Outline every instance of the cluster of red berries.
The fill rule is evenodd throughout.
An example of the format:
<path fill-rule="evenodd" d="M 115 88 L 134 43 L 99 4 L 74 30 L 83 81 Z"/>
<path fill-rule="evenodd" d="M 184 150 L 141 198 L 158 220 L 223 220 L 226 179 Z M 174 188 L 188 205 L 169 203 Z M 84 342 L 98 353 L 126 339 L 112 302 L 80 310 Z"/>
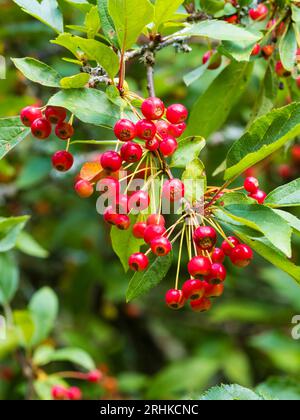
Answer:
<path fill-rule="evenodd" d="M 258 179 L 252 176 L 246 178 L 244 182 L 244 186 L 245 190 L 250 194 L 247 195 L 252 198 L 258 202 L 258 204 L 264 204 L 267 194 L 263 191 L 259 189 L 259 183 Z"/>
<path fill-rule="evenodd" d="M 30 127 L 33 136 L 41 140 L 47 139 L 52 134 L 52 125 L 55 125 L 55 133 L 58 138 L 67 141 L 74 135 L 74 130 L 73 125 L 65 121 L 68 114 L 65 109 L 60 107 L 49 106 L 43 109 L 33 106 L 28 106 L 21 111 L 20 117 L 22 122 L 26 127 Z M 74 160 L 73 155 L 66 150 L 61 150 L 52 155 L 52 163 L 54 168 L 59 171 L 64 172 L 68 171 L 73 166 Z"/>
<path fill-rule="evenodd" d="M 54 400 L 82 400 L 82 392 L 80 388 L 73 386 L 68 388 L 64 386 L 58 385 L 54 385 L 51 390 L 51 395 Z M 98 383 L 102 380 L 103 376 L 99 370 L 95 370 L 90 372 L 86 374 L 78 372 L 73 376 L 81 380 L 85 380 L 91 383 Z"/>

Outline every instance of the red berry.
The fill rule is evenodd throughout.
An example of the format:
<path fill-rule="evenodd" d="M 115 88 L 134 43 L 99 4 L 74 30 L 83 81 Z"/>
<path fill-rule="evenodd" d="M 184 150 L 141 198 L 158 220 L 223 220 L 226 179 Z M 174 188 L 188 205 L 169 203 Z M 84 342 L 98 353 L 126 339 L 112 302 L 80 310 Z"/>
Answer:
<path fill-rule="evenodd" d="M 128 214 L 129 212 L 129 203 L 128 196 L 124 194 L 118 194 L 116 198 L 115 204 L 116 212 L 119 214 Z"/>
<path fill-rule="evenodd" d="M 170 124 L 167 121 L 161 120 L 156 123 L 157 131 L 158 135 L 159 135 L 163 138 L 169 135 L 169 128 Z"/>
<path fill-rule="evenodd" d="M 141 159 L 143 152 L 142 147 L 139 145 L 133 142 L 128 141 L 121 147 L 120 154 L 123 160 L 126 162 L 132 163 L 137 162 Z"/>
<path fill-rule="evenodd" d="M 213 263 L 223 263 L 225 259 L 225 254 L 223 250 L 219 248 L 215 248 L 212 253 L 212 256 L 211 256 Z"/>
<path fill-rule="evenodd" d="M 89 372 L 87 375 L 87 381 L 91 383 L 97 383 L 101 381 L 103 377 L 103 376 L 102 372 L 98 370 L 96 370 Z"/>
<path fill-rule="evenodd" d="M 206 293 L 205 297 L 208 298 L 216 298 L 222 296 L 224 292 L 224 284 L 220 283 L 221 284 L 213 284 L 208 287 Z"/>
<path fill-rule="evenodd" d="M 59 171 L 64 172 L 70 170 L 73 165 L 74 161 L 72 154 L 66 151 L 57 151 L 52 157 L 52 163 L 54 168 Z"/>
<path fill-rule="evenodd" d="M 156 225 L 150 225 L 145 229 L 144 236 L 144 241 L 148 244 L 149 244 L 155 239 L 159 237 L 161 237 L 165 234 L 166 230 L 164 226 Z"/>
<path fill-rule="evenodd" d="M 51 133 L 52 129 L 50 122 L 44 118 L 39 118 L 34 121 L 31 126 L 32 135 L 39 139 L 45 139 L 49 137 Z"/>
<path fill-rule="evenodd" d="M 183 182 L 178 179 L 173 179 L 165 182 L 164 184 L 162 193 L 164 197 L 165 198 L 171 202 L 175 202 L 178 201 L 184 197 L 185 189 Z"/>
<path fill-rule="evenodd" d="M 143 119 L 144 120 L 139 120 L 136 124 L 136 134 L 140 139 L 147 140 L 152 140 L 156 134 L 157 131 L 156 126 L 153 122 L 149 120 Z"/>
<path fill-rule="evenodd" d="M 261 48 L 259 44 L 256 44 L 253 48 L 252 52 L 251 53 L 252 56 L 256 56 L 260 54 L 261 50 Z"/>
<path fill-rule="evenodd" d="M 204 66 L 206 63 L 210 63 L 209 64 L 207 68 L 210 70 L 214 70 L 217 69 L 221 66 L 222 62 L 222 58 L 220 54 L 212 51 L 207 51 L 203 56 L 202 61 Z"/>
<path fill-rule="evenodd" d="M 63 140 L 67 140 L 73 136 L 74 134 L 74 129 L 72 125 L 68 123 L 64 122 L 60 122 L 56 127 L 55 129 L 55 133 L 57 137 Z"/>
<path fill-rule="evenodd" d="M 290 71 L 286 70 L 284 67 L 282 62 L 278 60 L 275 66 L 275 70 L 276 74 L 280 77 L 289 77 L 291 75 Z"/>
<path fill-rule="evenodd" d="M 292 147 L 291 152 L 292 159 L 295 164 L 300 164 L 300 145 L 298 144 L 297 144 Z"/>
<path fill-rule="evenodd" d="M 155 255 L 160 257 L 168 255 L 171 251 L 172 249 L 172 245 L 170 241 L 167 238 L 163 237 L 159 237 L 152 240 L 150 246 L 151 244 L 151 249 L 152 251 Z"/>
<path fill-rule="evenodd" d="M 227 237 L 228 241 L 232 244 L 232 246 L 226 241 L 223 242 L 221 247 L 225 255 L 229 256 L 234 248 L 235 247 L 240 244 L 240 242 L 237 238 L 233 237 Z"/>
<path fill-rule="evenodd" d="M 165 226 L 165 219 L 163 215 L 153 214 L 147 218 L 147 225 L 156 225 Z"/>
<path fill-rule="evenodd" d="M 185 302 L 184 295 L 183 297 L 183 293 L 181 290 L 171 289 L 166 294 L 165 300 L 168 307 L 175 310 L 180 309 L 184 306 Z"/>
<path fill-rule="evenodd" d="M 27 106 L 29 107 L 26 107 L 21 111 L 20 116 L 22 122 L 26 127 L 30 127 L 35 120 L 43 118 L 42 117 L 42 113 L 40 109 L 36 107 L 32 106 Z"/>
<path fill-rule="evenodd" d="M 210 275 L 212 266 L 210 261 L 209 258 L 201 256 L 197 256 L 197 257 L 192 258 L 188 264 L 188 270 L 191 276 L 197 278 L 201 280 L 203 280 L 208 276 Z"/>
<path fill-rule="evenodd" d="M 137 222 L 133 227 L 133 234 L 135 238 L 139 239 L 143 239 L 144 237 L 145 230 L 147 226 L 147 224 L 143 222 Z"/>
<path fill-rule="evenodd" d="M 243 268 L 248 266 L 253 258 L 253 252 L 249 246 L 243 244 L 239 244 L 241 245 L 238 245 L 231 251 L 230 258 L 233 264 L 239 267 Z"/>
<path fill-rule="evenodd" d="M 296 84 L 299 89 L 300 89 L 300 77 L 297 77 L 296 80 Z"/>
<path fill-rule="evenodd" d="M 225 21 L 231 24 L 235 24 L 237 23 L 239 19 L 238 15 L 234 14 L 234 15 L 226 17 L 225 16 Z"/>
<path fill-rule="evenodd" d="M 224 282 L 226 278 L 227 274 L 226 269 L 222 264 L 218 263 L 213 263 L 211 268 L 211 272 L 209 276 L 207 277 L 207 281 L 211 284 L 218 284 Z"/>
<path fill-rule="evenodd" d="M 139 211 L 139 212 L 144 210 L 148 208 L 150 204 L 150 199 L 149 194 L 145 191 L 140 190 L 140 191 L 135 192 L 131 197 L 129 201 L 129 209 L 132 210 Z"/>
<path fill-rule="evenodd" d="M 52 387 L 51 392 L 52 398 L 55 400 L 65 400 L 67 397 L 68 399 L 68 393 L 66 388 L 62 386 L 58 385 Z"/>
<path fill-rule="evenodd" d="M 217 235 L 215 229 L 209 226 L 201 226 L 196 229 L 194 233 L 193 238 L 194 241 L 197 246 L 198 247 L 203 250 L 211 250 L 214 246 L 216 243 L 217 239 Z"/>
<path fill-rule="evenodd" d="M 254 177 L 247 177 L 244 182 L 244 186 L 245 190 L 249 192 L 250 193 L 256 193 L 259 187 L 259 181 Z"/>
<path fill-rule="evenodd" d="M 115 200 L 116 202 L 118 195 L 119 197 L 120 189 L 120 184 L 118 180 L 112 177 L 108 177 L 101 179 L 97 184 L 97 191 L 100 192 L 100 195 L 105 194 L 107 195 L 107 198 L 111 198 Z"/>
<path fill-rule="evenodd" d="M 45 116 L 48 121 L 52 124 L 57 124 L 64 121 L 66 119 L 67 115 L 66 111 L 64 108 L 60 107 L 56 107 L 48 106 L 45 112 Z"/>
<path fill-rule="evenodd" d="M 135 124 L 129 120 L 125 119 L 120 119 L 116 124 L 114 128 L 114 132 L 117 138 L 120 140 L 125 142 L 133 140 L 136 136 L 136 131 Z"/>
<path fill-rule="evenodd" d="M 84 180 L 80 180 L 76 182 L 75 186 L 75 190 L 79 197 L 84 198 L 88 198 L 92 196 L 94 192 L 94 190 L 93 185 L 88 181 Z"/>
<path fill-rule="evenodd" d="M 255 193 L 249 194 L 249 198 L 250 197 L 257 201 L 259 205 L 260 204 L 264 204 L 265 198 L 266 200 L 267 195 L 264 191 L 260 190 L 256 190 L 258 191 Z"/>
<path fill-rule="evenodd" d="M 160 142 L 155 136 L 154 138 L 146 141 L 145 145 L 146 149 L 152 152 L 153 152 L 159 149 L 160 143 Z"/>
<path fill-rule="evenodd" d="M 118 214 L 115 220 L 115 226 L 120 230 L 128 230 L 131 224 L 129 216 L 122 214 Z"/>
<path fill-rule="evenodd" d="M 173 124 L 178 124 L 184 122 L 188 117 L 188 112 L 186 108 L 181 104 L 174 104 L 169 107 L 168 107 L 166 115 L 169 122 L 171 122 Z"/>
<path fill-rule="evenodd" d="M 192 300 L 190 303 L 190 305 L 193 311 L 196 312 L 205 312 L 209 310 L 210 310 L 212 305 L 210 300 L 204 297 L 197 300 Z"/>
<path fill-rule="evenodd" d="M 205 295 L 207 283 L 205 281 L 201 281 L 196 279 L 190 279 L 185 282 L 182 287 L 183 294 L 186 300 L 190 299 L 193 300 L 197 300 L 201 298 Z"/>
<path fill-rule="evenodd" d="M 173 155 L 176 150 L 177 150 L 178 146 L 176 139 L 170 136 L 165 138 L 161 141 L 161 142 L 159 146 L 160 150 L 165 157 L 167 157 Z"/>
<path fill-rule="evenodd" d="M 122 159 L 120 155 L 117 152 L 113 151 L 107 151 L 101 155 L 100 163 L 103 168 L 104 169 L 110 172 L 115 172 L 119 170 L 121 168 L 122 164 Z"/>
<path fill-rule="evenodd" d="M 132 255 L 131 255 L 129 259 L 129 266 L 133 271 L 137 271 L 138 272 L 146 270 L 149 264 L 149 260 L 147 256 L 145 254 L 141 253 L 137 253 Z"/>
<path fill-rule="evenodd" d="M 249 15 L 252 20 L 264 20 L 267 16 L 269 12 L 268 8 L 263 4 L 259 4 L 257 7 L 249 10 Z"/>
<path fill-rule="evenodd" d="M 143 114 L 146 119 L 151 120 L 157 120 L 161 118 L 164 115 L 165 109 L 164 103 L 158 98 L 154 97 L 150 97 L 143 102 L 142 105 L 141 109 Z"/>
<path fill-rule="evenodd" d="M 67 395 L 69 400 L 73 400 L 78 401 L 82 399 L 82 394 L 81 390 L 77 387 L 72 387 L 67 390 Z"/>
<path fill-rule="evenodd" d="M 262 49 L 262 53 L 264 57 L 264 58 L 268 59 L 273 54 L 274 50 L 274 46 L 272 45 L 265 45 Z"/>
<path fill-rule="evenodd" d="M 187 126 L 185 122 L 178 124 L 170 124 L 168 130 L 169 135 L 174 137 L 177 138 L 181 137 L 184 132 L 185 131 Z"/>
<path fill-rule="evenodd" d="M 115 212 L 112 206 L 109 206 L 105 211 L 103 215 L 104 221 L 111 225 L 116 225 L 116 221 L 117 221 L 119 215 Z"/>
<path fill-rule="evenodd" d="M 278 167 L 278 173 L 281 178 L 285 180 L 288 179 L 286 180 L 293 178 L 293 170 L 289 164 L 283 164 Z"/>

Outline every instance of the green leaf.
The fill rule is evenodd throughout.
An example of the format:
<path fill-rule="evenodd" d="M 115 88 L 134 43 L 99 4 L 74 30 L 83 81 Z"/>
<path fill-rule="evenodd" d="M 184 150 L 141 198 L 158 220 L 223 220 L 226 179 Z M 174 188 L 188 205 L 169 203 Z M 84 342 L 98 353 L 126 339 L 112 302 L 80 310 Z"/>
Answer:
<path fill-rule="evenodd" d="M 287 222 L 290 226 L 296 233 L 300 234 L 300 219 L 299 219 L 295 216 L 287 212 L 282 210 L 274 209 L 273 211 L 279 215 L 281 217 L 287 221 Z"/>
<path fill-rule="evenodd" d="M 56 350 L 48 346 L 42 346 L 37 349 L 34 355 L 33 360 L 35 364 L 39 366 L 43 366 L 48 364 L 52 362 L 70 362 L 79 366 L 89 371 L 93 371 L 96 367 L 94 362 L 90 356 L 87 352 L 79 348 L 72 347 Z"/>
<path fill-rule="evenodd" d="M 189 201 L 192 205 L 196 205 L 203 197 L 207 186 L 207 182 L 204 164 L 199 159 L 195 159 L 189 163 L 182 175 L 182 180 L 185 185 L 185 199 Z"/>
<path fill-rule="evenodd" d="M 249 61 L 251 56 L 251 54 L 256 43 L 255 41 L 242 41 L 236 42 L 228 41 L 224 41 L 220 47 L 218 49 L 220 53 L 227 56 L 228 57 L 240 62 L 243 61 Z"/>
<path fill-rule="evenodd" d="M 265 204 L 275 208 L 286 207 L 300 206 L 300 178 L 299 178 L 289 183 L 284 185 L 283 185 L 272 191 L 267 197 L 265 201 Z"/>
<path fill-rule="evenodd" d="M 172 156 L 171 167 L 185 168 L 187 164 L 193 160 L 198 158 L 200 153 L 205 146 L 205 139 L 202 137 L 198 137 L 187 137 L 181 140 L 178 145 L 178 149 L 176 151 Z"/>
<path fill-rule="evenodd" d="M 289 71 L 292 71 L 295 65 L 295 60 L 298 46 L 297 45 L 297 41 L 294 29 L 292 23 L 288 28 L 284 35 L 281 37 L 279 45 L 279 52 L 281 61 L 285 69 Z"/>
<path fill-rule="evenodd" d="M 89 82 L 90 76 L 89 74 L 85 73 L 79 73 L 79 74 L 61 79 L 60 82 L 61 87 L 65 89 L 82 88 Z"/>
<path fill-rule="evenodd" d="M 149 0 L 108 0 L 108 7 L 111 18 L 112 17 L 116 30 L 120 46 L 125 50 L 127 50 L 131 48 L 145 28 L 153 20 L 154 8 Z"/>
<path fill-rule="evenodd" d="M 53 44 L 59 45 L 69 50 L 75 57 L 79 58 L 79 55 L 78 46 L 75 40 L 77 38 L 76 37 L 69 33 L 62 33 L 56 39 L 49 41 Z"/>
<path fill-rule="evenodd" d="M 60 87 L 60 82 L 61 76 L 52 68 L 46 64 L 35 59 L 27 57 L 28 58 L 16 58 L 12 59 L 13 63 L 21 73 L 25 75 L 25 77 L 32 81 L 48 87 Z"/>
<path fill-rule="evenodd" d="M 52 388 L 55 386 L 61 386 L 65 388 L 69 388 L 69 384 L 59 376 L 54 374 L 55 375 L 48 375 L 44 377 L 44 376 L 40 378 L 34 382 L 34 389 L 39 399 L 43 401 L 48 401 L 53 400 L 52 393 Z"/>
<path fill-rule="evenodd" d="M 35 330 L 35 326 L 34 321 L 30 312 L 26 310 L 17 310 L 19 311 L 14 311 L 13 315 L 14 319 L 14 323 L 16 328 L 17 338 L 18 336 L 19 345 L 23 347 L 28 348 L 31 346 L 32 339 L 34 335 Z"/>
<path fill-rule="evenodd" d="M 226 164 L 227 168 L 225 172 L 225 179 L 228 180 L 240 174 L 250 167 L 261 161 L 280 148 L 292 138 L 300 134 L 300 103 L 294 103 L 285 107 L 274 110 L 258 119 L 252 124 L 248 130 L 238 141 L 234 143 L 227 155 Z"/>
<path fill-rule="evenodd" d="M 19 282 L 19 272 L 17 264 L 12 255 L 8 254 L 0 254 L 0 304 L 6 304 L 10 302 L 14 296 L 17 290 Z"/>
<path fill-rule="evenodd" d="M 198 136 L 200 135 L 206 138 L 221 127 L 226 120 L 232 108 L 236 103 L 244 91 L 252 72 L 252 64 L 238 63 L 234 62 L 225 69 L 214 81 L 203 95 L 197 100 L 192 109 L 186 133 L 187 136 Z"/>
<path fill-rule="evenodd" d="M 199 400 L 206 401 L 216 401 L 221 400 L 228 401 L 232 400 L 233 401 L 250 401 L 265 400 L 260 395 L 249 389 L 242 387 L 239 385 L 221 385 L 223 386 L 213 388 L 206 392 Z"/>
<path fill-rule="evenodd" d="M 39 258 L 47 258 L 49 254 L 48 251 L 43 248 L 31 235 L 26 232 L 22 231 L 19 235 L 17 239 L 16 246 L 17 249 L 28 255 Z"/>
<path fill-rule="evenodd" d="M 262 80 L 260 90 L 253 110 L 251 119 L 249 123 L 249 127 L 255 119 L 269 112 L 273 109 L 275 100 L 277 96 L 278 88 L 277 79 L 275 76 L 273 66 L 269 65 L 266 72 L 264 79 Z"/>
<path fill-rule="evenodd" d="M 208 68 L 209 62 L 204 65 L 202 65 L 199 67 L 190 72 L 183 77 L 184 83 L 188 86 L 190 86 L 192 84 L 202 76 Z"/>
<path fill-rule="evenodd" d="M 30 128 L 25 128 L 21 122 L 19 117 L 11 117 L 9 118 L 0 118 L 0 160 L 15 147 L 22 141 L 25 139 L 30 132 Z"/>
<path fill-rule="evenodd" d="M 267 380 L 267 381 L 259 385 L 256 389 L 257 392 L 262 395 L 269 398 L 274 398 L 274 400 L 291 401 L 300 401 L 300 385 L 299 381 L 289 378 L 278 377 L 278 378 L 274 377 Z"/>
<path fill-rule="evenodd" d="M 49 26 L 57 32 L 63 32 L 63 18 L 60 9 L 58 8 L 58 4 L 56 0 L 43 0 L 40 2 L 36 0 L 13 0 L 16 4 L 20 6 L 24 11 Z"/>
<path fill-rule="evenodd" d="M 289 257 L 291 257 L 291 237 L 292 231 L 287 222 L 271 209 L 265 206 L 257 204 L 234 204 L 225 207 L 225 212 L 228 212 L 233 219 L 251 228 L 259 231 L 264 234 L 267 239 L 278 249 Z"/>
<path fill-rule="evenodd" d="M 164 257 L 158 257 L 150 256 L 150 262 L 149 267 L 146 271 L 142 272 L 138 272 L 134 275 L 129 284 L 126 296 L 127 303 L 137 298 L 146 293 L 161 282 L 167 274 L 172 264 L 173 254 L 172 252 Z"/>
<path fill-rule="evenodd" d="M 85 24 L 87 31 L 87 35 L 89 39 L 94 39 L 97 34 L 99 31 L 101 26 L 100 17 L 98 11 L 98 7 L 94 5 L 86 15 L 85 20 Z"/>
<path fill-rule="evenodd" d="M 34 294 L 29 304 L 29 311 L 31 315 L 34 322 L 35 327 L 34 334 L 31 341 L 31 345 L 36 345 L 45 339 L 54 327 L 58 312 L 58 300 L 56 295 L 52 289 L 48 287 L 44 287 Z"/>
<path fill-rule="evenodd" d="M 128 230 L 122 231 L 116 227 L 112 227 L 111 232 L 111 236 L 112 246 L 114 251 L 119 258 L 123 266 L 125 271 L 128 271 L 129 267 L 128 262 L 130 256 L 135 253 L 139 252 L 142 245 L 143 245 L 143 241 L 138 239 L 133 236 L 132 230 L 134 222 L 137 219 L 131 216 L 131 226 Z"/>
<path fill-rule="evenodd" d="M 12 249 L 16 244 L 19 235 L 22 230 L 25 226 L 30 217 L 26 216 L 19 216 L 21 217 L 0 218 L 0 252 L 6 252 Z"/>
<path fill-rule="evenodd" d="M 213 15 L 214 15 L 224 9 L 225 3 L 225 1 L 223 0 L 200 0 L 201 10 L 202 10 L 208 14 Z"/>
<path fill-rule="evenodd" d="M 119 46 L 115 27 L 112 19 L 109 13 L 108 8 L 108 1 L 110 0 L 97 0 L 98 7 L 102 29 L 104 34 L 110 42 L 112 44 L 117 48 L 119 48 Z"/>
<path fill-rule="evenodd" d="M 87 1 L 89 0 L 63 0 L 75 7 L 84 12 L 88 12 L 92 7 L 92 5 Z"/>
<path fill-rule="evenodd" d="M 114 126 L 117 121 L 120 117 L 120 110 L 110 102 L 104 92 L 92 89 L 70 89 L 59 92 L 50 99 L 48 105 L 60 106 L 67 109 L 83 122 L 96 125 L 110 128 Z"/>
<path fill-rule="evenodd" d="M 97 61 L 104 69 L 112 79 L 117 74 L 119 67 L 119 59 L 116 53 L 109 47 L 95 40 L 76 37 L 75 40 L 79 48 L 87 55 L 89 59 Z"/>
<path fill-rule="evenodd" d="M 153 21 L 157 29 L 162 24 L 173 18 L 174 14 L 178 9 L 180 5 L 185 1 L 183 0 L 157 0 L 155 1 L 154 10 L 154 19 Z"/>

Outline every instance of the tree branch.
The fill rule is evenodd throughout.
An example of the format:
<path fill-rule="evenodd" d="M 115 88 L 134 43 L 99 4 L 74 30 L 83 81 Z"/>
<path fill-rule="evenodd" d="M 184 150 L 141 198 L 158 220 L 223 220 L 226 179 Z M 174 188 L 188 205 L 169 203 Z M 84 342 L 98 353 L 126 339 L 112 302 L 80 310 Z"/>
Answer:
<path fill-rule="evenodd" d="M 147 89 L 150 97 L 155 97 L 154 77 L 154 70 L 153 65 L 149 64 L 147 66 L 147 82 L 148 80 Z"/>

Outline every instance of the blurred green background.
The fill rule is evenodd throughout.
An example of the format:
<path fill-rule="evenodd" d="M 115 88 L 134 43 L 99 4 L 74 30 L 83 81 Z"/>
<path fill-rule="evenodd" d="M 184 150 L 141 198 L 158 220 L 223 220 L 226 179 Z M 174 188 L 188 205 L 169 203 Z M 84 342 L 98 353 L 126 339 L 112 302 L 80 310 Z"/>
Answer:
<path fill-rule="evenodd" d="M 0 215 L 5 217 L 27 214 L 32 217 L 26 230 L 49 252 L 48 258 L 40 259 L 17 253 L 21 276 L 21 285 L 12 306 L 23 309 L 35 290 L 48 285 L 58 294 L 60 305 L 59 316 L 50 343 L 59 346 L 76 346 L 88 351 L 102 370 L 107 372 L 108 380 L 105 386 L 86 386 L 85 394 L 86 398 L 151 398 L 155 399 L 196 397 L 209 387 L 223 383 L 235 383 L 252 388 L 264 382 L 262 389 L 273 395 L 300 399 L 300 342 L 292 339 L 292 317 L 300 313 L 300 289 L 288 276 L 267 264 L 257 256 L 251 267 L 241 272 L 231 267 L 224 297 L 219 299 L 209 314 L 199 315 L 188 311 L 172 312 L 164 306 L 165 291 L 172 286 L 176 267 L 169 274 L 162 284 L 142 299 L 126 306 L 124 298 L 130 275 L 126 275 L 110 246 L 109 229 L 102 221 L 95 208 L 96 198 L 86 201 L 79 199 L 73 191 L 73 181 L 80 164 L 97 152 L 89 146 L 74 150 L 78 166 L 70 175 L 58 175 L 51 170 L 50 155 L 59 148 L 58 140 L 41 143 L 29 138 L 0 164 Z M 53 66 L 63 75 L 67 76 L 74 73 L 74 65 L 62 60 L 62 49 L 47 42 L 55 36 L 52 31 L 23 12 L 10 0 L 1 0 L 0 5 L 0 52 L 7 60 L 7 78 L 0 81 L 0 117 L 17 115 L 22 107 L 41 101 L 45 103 L 53 91 L 28 82 L 13 67 L 10 57 L 35 57 Z M 189 54 L 176 54 L 171 48 L 159 53 L 155 77 L 157 93 L 168 103 L 180 101 L 190 106 L 219 71 L 208 72 L 187 89 L 182 79 L 186 73 L 200 65 L 204 46 L 199 45 Z M 260 61 L 256 65 L 254 75 L 245 94 L 232 113 L 225 127 L 211 138 L 203 155 L 209 177 L 222 160 L 231 142 L 238 138 L 250 118 L 265 63 Z M 0 399 L 22 398 L 24 391 L 24 381 L 14 354 L 0 344 Z M 284 182 L 279 172 L 279 165 L 290 162 L 289 149 L 274 156 L 256 170 L 263 186 L 267 191 Z M 144 67 L 136 61 L 129 67 L 127 80 L 132 90 L 145 94 L 146 81 Z M 111 134 L 94 127 L 76 123 L 76 139 L 107 139 Z M 67 24 L 82 24 L 85 15 L 63 3 Z M 294 259 L 299 262 L 300 240 L 295 237 Z M 287 92 L 285 88 L 278 93 L 278 103 L 285 103 Z M 63 367 L 58 364 L 52 370 L 59 370 Z"/>

